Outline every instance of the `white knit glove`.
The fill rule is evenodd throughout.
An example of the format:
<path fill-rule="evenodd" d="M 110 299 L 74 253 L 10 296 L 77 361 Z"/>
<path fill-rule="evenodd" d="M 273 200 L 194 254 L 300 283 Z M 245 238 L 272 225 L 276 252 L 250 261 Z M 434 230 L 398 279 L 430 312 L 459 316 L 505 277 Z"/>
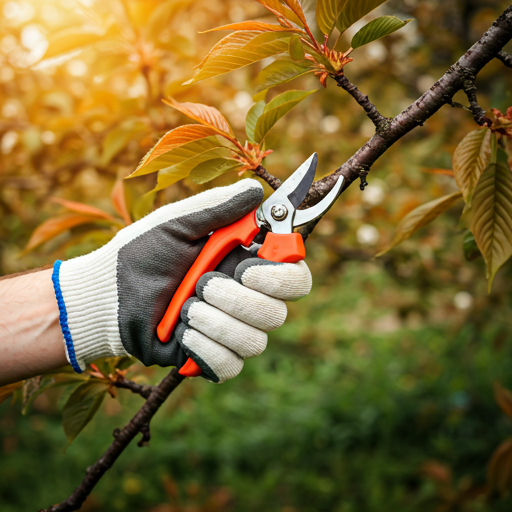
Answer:
<path fill-rule="evenodd" d="M 252 253 L 241 248 L 232 252 L 218 267 L 218 271 L 204 274 L 196 287 L 198 297 L 189 299 L 183 307 L 180 321 L 168 343 L 159 342 L 156 329 L 174 293 L 203 247 L 212 231 L 236 221 L 257 207 L 263 198 L 263 190 L 258 181 L 247 179 L 227 187 L 212 189 L 179 202 L 164 206 L 122 230 L 106 245 L 90 254 L 64 262 L 57 261 L 54 267 L 53 278 L 68 360 L 77 373 L 83 371 L 87 364 L 99 358 L 132 354 L 146 365 L 175 366 L 181 368 L 189 356 L 197 363 L 206 378 L 214 382 L 222 382 L 237 375 L 243 367 L 243 359 L 258 355 L 264 350 L 267 340 L 266 331 L 280 327 L 286 318 L 285 300 L 295 300 L 307 294 L 311 287 L 311 276 L 306 264 L 274 263 L 252 257 Z"/>

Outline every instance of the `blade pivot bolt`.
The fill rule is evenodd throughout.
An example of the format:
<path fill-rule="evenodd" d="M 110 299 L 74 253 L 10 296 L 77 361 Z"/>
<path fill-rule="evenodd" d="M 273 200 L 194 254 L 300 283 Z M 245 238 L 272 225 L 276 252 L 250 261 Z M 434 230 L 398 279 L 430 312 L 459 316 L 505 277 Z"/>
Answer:
<path fill-rule="evenodd" d="M 271 209 L 271 214 L 274 219 L 278 221 L 282 221 L 283 220 L 287 217 L 288 213 L 286 206 L 282 204 L 277 204 L 279 205 L 274 205 Z"/>

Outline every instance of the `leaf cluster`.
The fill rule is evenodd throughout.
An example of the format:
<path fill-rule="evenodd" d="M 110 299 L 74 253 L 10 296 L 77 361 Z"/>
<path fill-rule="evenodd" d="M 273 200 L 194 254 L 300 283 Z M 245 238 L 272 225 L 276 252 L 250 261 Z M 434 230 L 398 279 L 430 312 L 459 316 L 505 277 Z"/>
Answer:
<path fill-rule="evenodd" d="M 221 26 L 209 31 L 229 30 L 234 31 L 219 41 L 210 51 L 198 66 L 194 77 L 185 83 L 190 84 L 218 76 L 265 59 L 279 57 L 261 71 L 256 80 L 256 87 L 260 92 L 309 73 L 314 73 L 325 88 L 327 78 L 341 75 L 345 65 L 353 60 L 349 55 L 354 50 L 390 34 L 405 26 L 410 20 L 401 21 L 394 16 L 382 16 L 371 21 L 360 29 L 353 37 L 349 48 L 344 52 L 335 51 L 336 43 L 348 28 L 387 0 L 310 0 L 306 1 L 292 0 L 258 0 L 262 6 L 276 17 L 278 24 L 273 24 L 256 21 L 248 21 Z M 334 43 L 330 48 L 328 42 L 332 34 L 335 39 Z"/>
<path fill-rule="evenodd" d="M 512 255 L 512 239 L 511 235 L 512 223 L 512 149 L 510 128 L 512 121 L 512 107 L 505 115 L 494 109 L 495 121 L 491 126 L 469 132 L 458 145 L 454 153 L 452 162 L 454 179 L 459 191 L 428 202 L 409 212 L 399 223 L 393 240 L 378 256 L 382 255 L 448 210 L 462 199 L 466 205 L 460 222 L 469 228 L 464 238 L 463 247 L 467 260 L 472 261 L 482 254 L 487 266 L 488 290 L 490 292 L 493 280 L 497 272 Z"/>

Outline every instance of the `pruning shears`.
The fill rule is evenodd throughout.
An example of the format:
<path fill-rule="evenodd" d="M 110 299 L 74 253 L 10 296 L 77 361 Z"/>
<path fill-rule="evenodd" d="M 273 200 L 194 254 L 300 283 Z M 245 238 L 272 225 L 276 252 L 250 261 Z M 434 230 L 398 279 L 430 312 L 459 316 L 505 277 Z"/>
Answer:
<path fill-rule="evenodd" d="M 261 230 L 268 231 L 262 244 L 257 253 L 258 257 L 274 262 L 295 263 L 304 259 L 306 254 L 302 236 L 295 229 L 317 220 L 327 212 L 339 195 L 344 179 L 341 175 L 332 189 L 319 203 L 308 209 L 298 210 L 299 206 L 305 198 L 314 179 L 318 158 L 315 152 L 266 200 L 256 209 L 234 223 L 219 229 L 212 233 L 199 255 L 176 291 L 157 329 L 157 334 L 161 342 L 168 342 L 179 319 L 181 310 L 186 300 L 194 295 L 197 282 L 203 274 L 214 270 L 229 252 L 239 245 L 248 247 Z M 190 357 L 179 371 L 181 375 L 191 377 L 201 375 L 202 371 Z"/>

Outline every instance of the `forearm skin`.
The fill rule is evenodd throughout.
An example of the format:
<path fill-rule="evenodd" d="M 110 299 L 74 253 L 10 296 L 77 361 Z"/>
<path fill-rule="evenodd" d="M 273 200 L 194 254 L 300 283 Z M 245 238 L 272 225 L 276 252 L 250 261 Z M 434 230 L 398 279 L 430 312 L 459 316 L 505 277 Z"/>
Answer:
<path fill-rule="evenodd" d="M 0 281 L 0 386 L 36 376 L 68 364 L 65 353 L 64 343 L 59 321 L 59 311 L 52 283 L 52 270 L 49 269 Z"/>

